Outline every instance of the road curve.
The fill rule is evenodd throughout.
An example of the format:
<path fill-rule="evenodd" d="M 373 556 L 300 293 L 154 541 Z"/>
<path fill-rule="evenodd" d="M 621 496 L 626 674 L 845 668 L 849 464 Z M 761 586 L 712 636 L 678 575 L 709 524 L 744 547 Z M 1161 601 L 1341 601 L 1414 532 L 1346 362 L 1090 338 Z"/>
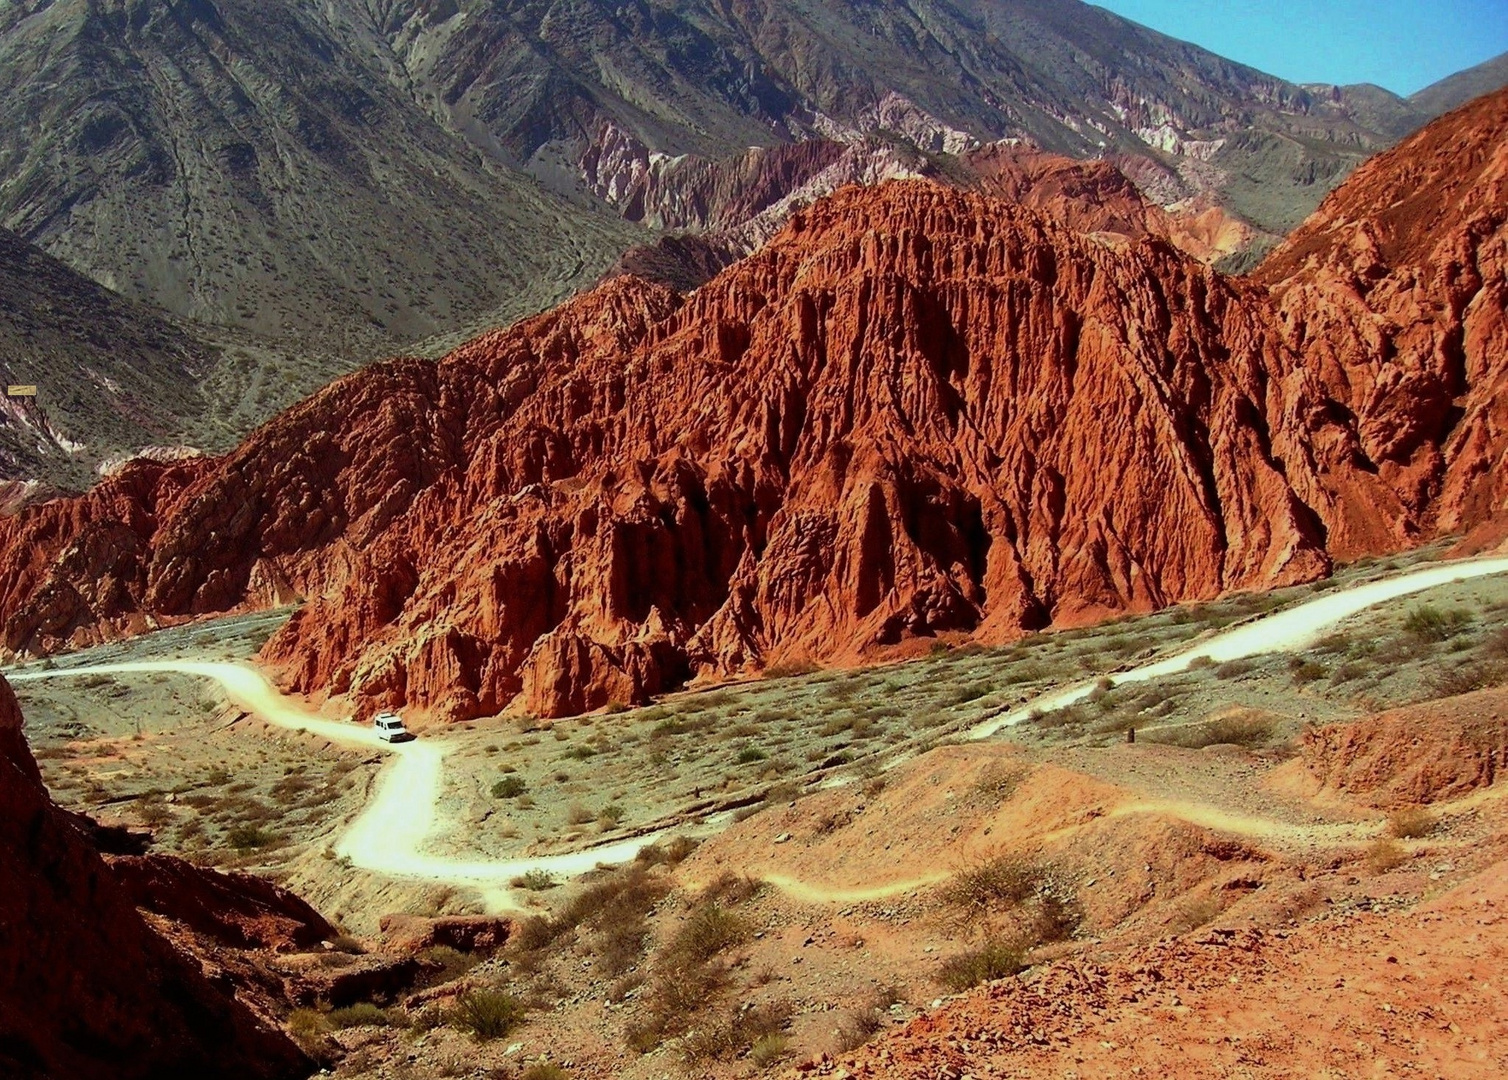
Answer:
<path fill-rule="evenodd" d="M 236 663 L 168 660 L 6 673 L 16 683 L 69 677 L 167 673 L 204 677 L 219 684 L 231 702 L 275 726 L 315 734 L 339 745 L 382 751 L 393 758 L 378 775 L 372 797 L 334 846 L 335 854 L 362 869 L 394 878 L 472 887 L 480 891 L 493 912 L 520 907 L 509 884 L 514 879 L 535 870 L 557 877 L 575 877 L 599 865 L 627 862 L 663 834 L 650 834 L 565 854 L 505 859 L 463 859 L 424 854 L 426 843 L 438 830 L 438 809 L 443 765 L 450 748 L 441 741 L 421 739 L 398 744 L 383 743 L 369 728 L 315 716 L 273 687 L 258 670 Z"/>
<path fill-rule="evenodd" d="M 394 878 L 473 887 L 482 893 L 490 910 L 505 910 L 519 906 L 509 884 L 515 878 L 535 870 L 559 877 L 574 877 L 597 866 L 625 862 L 664 835 L 659 832 L 566 854 L 506 859 L 465 859 L 424 854 L 425 845 L 438 830 L 438 808 L 444 761 L 449 749 L 444 741 L 423 739 L 395 745 L 384 743 L 368 728 L 315 716 L 278 691 L 255 668 L 235 663 L 165 660 L 5 673 L 13 683 L 94 675 L 170 673 L 203 677 L 217 682 L 232 702 L 273 725 L 319 735 L 337 744 L 386 752 L 393 760 L 379 773 L 372 798 L 333 847 L 355 867 Z M 1218 662 L 1305 647 L 1336 624 L 1374 604 L 1458 580 L 1508 572 L 1508 557 L 1441 564 L 1333 592 L 1215 635 L 1175 655 L 1114 676 L 1115 684 L 1148 680 L 1184 670 L 1198 656 Z M 1086 698 L 1096 684 L 1087 682 L 1043 696 L 973 728 L 968 736 L 981 740 L 1036 713 L 1065 707 Z M 776 887 L 814 899 L 838 893 L 782 878 Z M 917 886 L 917 881 L 875 889 L 878 896 Z"/>
<path fill-rule="evenodd" d="M 1335 591 L 1218 633 L 1174 655 L 1110 677 L 1113 686 L 1146 681 L 1185 671 L 1193 660 L 1204 657 L 1216 663 L 1276 652 L 1295 652 L 1308 647 L 1337 624 L 1367 608 L 1386 601 L 1457 581 L 1508 572 L 1508 558 L 1466 560 L 1443 563 Z M 1014 709 L 991 718 L 970 729 L 967 737 L 977 740 L 992 737 L 1003 728 L 1019 724 L 1035 714 L 1051 712 L 1078 703 L 1093 693 L 1098 678 L 1042 695 Z"/>

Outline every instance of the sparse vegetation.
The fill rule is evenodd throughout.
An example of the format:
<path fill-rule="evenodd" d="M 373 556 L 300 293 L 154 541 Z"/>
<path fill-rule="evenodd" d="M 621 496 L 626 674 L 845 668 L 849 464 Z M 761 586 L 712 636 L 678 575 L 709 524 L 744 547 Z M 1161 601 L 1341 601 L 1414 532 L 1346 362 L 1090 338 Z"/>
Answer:
<path fill-rule="evenodd" d="M 956 992 L 968 989 L 985 982 L 997 980 L 1018 974 L 1029 966 L 1026 960 L 1027 949 L 1017 940 L 992 939 L 946 959 L 940 965 L 936 974 L 939 983 Z"/>
<path fill-rule="evenodd" d="M 1388 832 L 1392 837 L 1400 839 L 1416 839 L 1428 836 L 1435 830 L 1437 823 L 1434 814 L 1423 808 L 1411 807 L 1397 810 L 1388 816 L 1387 823 Z"/>
<path fill-rule="evenodd" d="M 521 1023 L 528 1009 L 520 1000 L 505 992 L 493 990 L 475 990 L 459 996 L 449 1018 L 449 1022 L 452 1027 L 470 1034 L 479 1041 L 488 1041 L 504 1037 Z"/>

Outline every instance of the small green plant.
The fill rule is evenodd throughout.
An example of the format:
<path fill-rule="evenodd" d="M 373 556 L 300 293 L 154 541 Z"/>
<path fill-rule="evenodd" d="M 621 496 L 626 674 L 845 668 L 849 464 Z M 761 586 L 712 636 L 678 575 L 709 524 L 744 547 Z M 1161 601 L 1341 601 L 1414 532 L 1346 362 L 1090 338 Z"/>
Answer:
<path fill-rule="evenodd" d="M 745 746 L 738 751 L 735 761 L 739 764 L 751 764 L 766 760 L 768 756 L 763 750 L 754 746 Z"/>
<path fill-rule="evenodd" d="M 237 851 L 244 852 L 265 848 L 275 843 L 278 839 L 276 835 L 258 824 L 243 824 L 232 827 L 226 834 L 226 842 Z"/>
<path fill-rule="evenodd" d="M 1422 642 L 1443 642 L 1456 635 L 1472 622 L 1470 614 L 1458 609 L 1445 611 L 1428 604 L 1412 609 L 1404 620 L 1403 629 L 1410 636 Z"/>
<path fill-rule="evenodd" d="M 754 1043 L 749 1052 L 749 1058 L 759 1068 L 766 1069 L 778 1063 L 789 1054 L 790 1040 L 786 1035 L 776 1033 L 762 1036 Z"/>
<path fill-rule="evenodd" d="M 555 887 L 556 883 L 552 875 L 541 869 L 535 869 L 511 880 L 511 884 L 515 887 L 533 891 L 543 891 Z"/>
<path fill-rule="evenodd" d="M 1365 854 L 1365 860 L 1370 871 L 1377 876 L 1402 866 L 1408 859 L 1407 854 L 1394 838 L 1380 837 L 1369 846 Z"/>
<path fill-rule="evenodd" d="M 332 1010 L 325 1018 L 330 1027 L 339 1030 L 353 1027 L 368 1026 L 389 1026 L 393 1024 L 393 1019 L 387 1011 L 370 1002 L 356 1004 L 346 1007 Z"/>
<path fill-rule="evenodd" d="M 546 1062 L 537 1062 L 526 1067 L 520 1075 L 520 1080 L 569 1080 L 569 1074 L 564 1070 L 555 1064 Z"/>
<path fill-rule="evenodd" d="M 627 816 L 627 812 L 623 807 L 613 803 L 600 811 L 597 817 L 597 824 L 604 829 L 610 829 L 619 826 Z"/>
<path fill-rule="evenodd" d="M 967 990 L 984 982 L 1001 979 L 1017 974 L 1026 969 L 1026 949 L 1014 940 L 994 939 L 944 960 L 937 970 L 938 982 L 955 991 Z"/>
<path fill-rule="evenodd" d="M 470 1034 L 479 1041 L 488 1041 L 504 1037 L 522 1022 L 527 1010 L 520 1000 L 504 992 L 491 990 L 475 990 L 459 997 L 450 1017 L 450 1026 Z"/>
<path fill-rule="evenodd" d="M 515 775 L 508 775 L 499 780 L 492 785 L 491 792 L 492 796 L 499 799 L 516 798 L 524 794 L 527 790 L 527 785 L 523 779 Z"/>

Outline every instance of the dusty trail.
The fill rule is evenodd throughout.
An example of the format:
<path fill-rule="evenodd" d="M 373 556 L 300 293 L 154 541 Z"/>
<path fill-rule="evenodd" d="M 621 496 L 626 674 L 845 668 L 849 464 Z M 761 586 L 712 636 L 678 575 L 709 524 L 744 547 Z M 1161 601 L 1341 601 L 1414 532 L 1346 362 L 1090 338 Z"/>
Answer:
<path fill-rule="evenodd" d="M 450 748 L 442 739 L 424 739 L 390 746 L 368 729 L 315 715 L 276 689 L 256 669 L 235 663 L 164 660 L 8 673 L 11 682 L 132 673 L 176 673 L 212 679 L 240 707 L 274 725 L 315 734 L 341 745 L 381 751 L 394 759 L 379 774 L 371 800 L 333 847 L 358 868 L 388 876 L 478 889 L 492 911 L 519 907 L 508 883 L 531 870 L 571 878 L 600 865 L 626 862 L 664 835 L 655 833 L 566 854 L 502 859 L 445 857 L 423 853 L 427 841 L 441 830 L 438 805 L 444 761 Z M 1214 636 L 1171 657 L 1115 676 L 1115 683 L 1144 681 L 1181 671 L 1197 656 L 1219 661 L 1305 647 L 1337 623 L 1377 603 L 1458 580 L 1508 572 L 1508 558 L 1442 564 L 1331 593 Z M 1305 826 L 1234 815 L 1212 807 L 1172 801 L 1149 801 L 1121 806 L 1114 813 L 1162 813 L 1227 832 L 1256 837 L 1342 841 L 1357 838 L 1365 826 Z M 795 898 L 818 903 L 872 901 L 938 883 L 946 874 L 882 884 L 862 888 L 831 888 L 778 875 L 766 875 L 769 882 Z M 1038 712 L 1061 708 L 1086 698 L 1095 685 L 1091 682 L 1054 692 L 973 728 L 969 737 L 981 740 Z"/>
<path fill-rule="evenodd" d="M 199 676 L 218 683 L 233 703 L 273 725 L 322 736 L 339 745 L 382 751 L 394 759 L 380 772 L 370 801 L 334 846 L 335 853 L 359 868 L 399 879 L 420 880 L 474 888 L 482 893 L 490 911 L 519 908 L 508 883 L 534 870 L 560 877 L 575 877 L 599 865 L 626 862 L 662 835 L 651 834 L 580 851 L 556 855 L 505 859 L 462 859 L 423 854 L 424 843 L 439 831 L 438 807 L 443 765 L 450 748 L 442 740 L 418 740 L 397 744 L 384 743 L 369 728 L 315 716 L 276 689 L 255 669 L 232 662 L 150 661 L 16 673 L 7 677 L 17 683 L 78 676 L 165 673 Z"/>
<path fill-rule="evenodd" d="M 1508 572 L 1508 557 L 1443 563 L 1330 593 L 1217 634 L 1174 655 L 1113 676 L 1113 685 L 1142 682 L 1185 671 L 1195 658 L 1205 657 L 1216 663 L 1276 652 L 1293 652 L 1308 647 L 1337 624 L 1367 608 L 1386 601 L 1456 581 Z M 1090 680 L 1037 698 L 974 727 L 967 735 L 974 740 L 992 737 L 1003 728 L 1019 724 L 1034 714 L 1056 711 L 1084 700 L 1092 693 L 1098 680 Z"/>

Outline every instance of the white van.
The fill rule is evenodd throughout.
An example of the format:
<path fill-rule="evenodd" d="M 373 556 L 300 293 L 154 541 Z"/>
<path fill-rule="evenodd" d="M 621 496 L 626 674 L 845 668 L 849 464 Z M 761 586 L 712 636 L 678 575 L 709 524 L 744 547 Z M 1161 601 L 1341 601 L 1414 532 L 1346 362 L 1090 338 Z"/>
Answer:
<path fill-rule="evenodd" d="M 374 719 L 374 729 L 379 739 L 389 743 L 403 742 L 415 738 L 412 734 L 408 732 L 400 716 L 390 712 L 381 712 Z"/>

